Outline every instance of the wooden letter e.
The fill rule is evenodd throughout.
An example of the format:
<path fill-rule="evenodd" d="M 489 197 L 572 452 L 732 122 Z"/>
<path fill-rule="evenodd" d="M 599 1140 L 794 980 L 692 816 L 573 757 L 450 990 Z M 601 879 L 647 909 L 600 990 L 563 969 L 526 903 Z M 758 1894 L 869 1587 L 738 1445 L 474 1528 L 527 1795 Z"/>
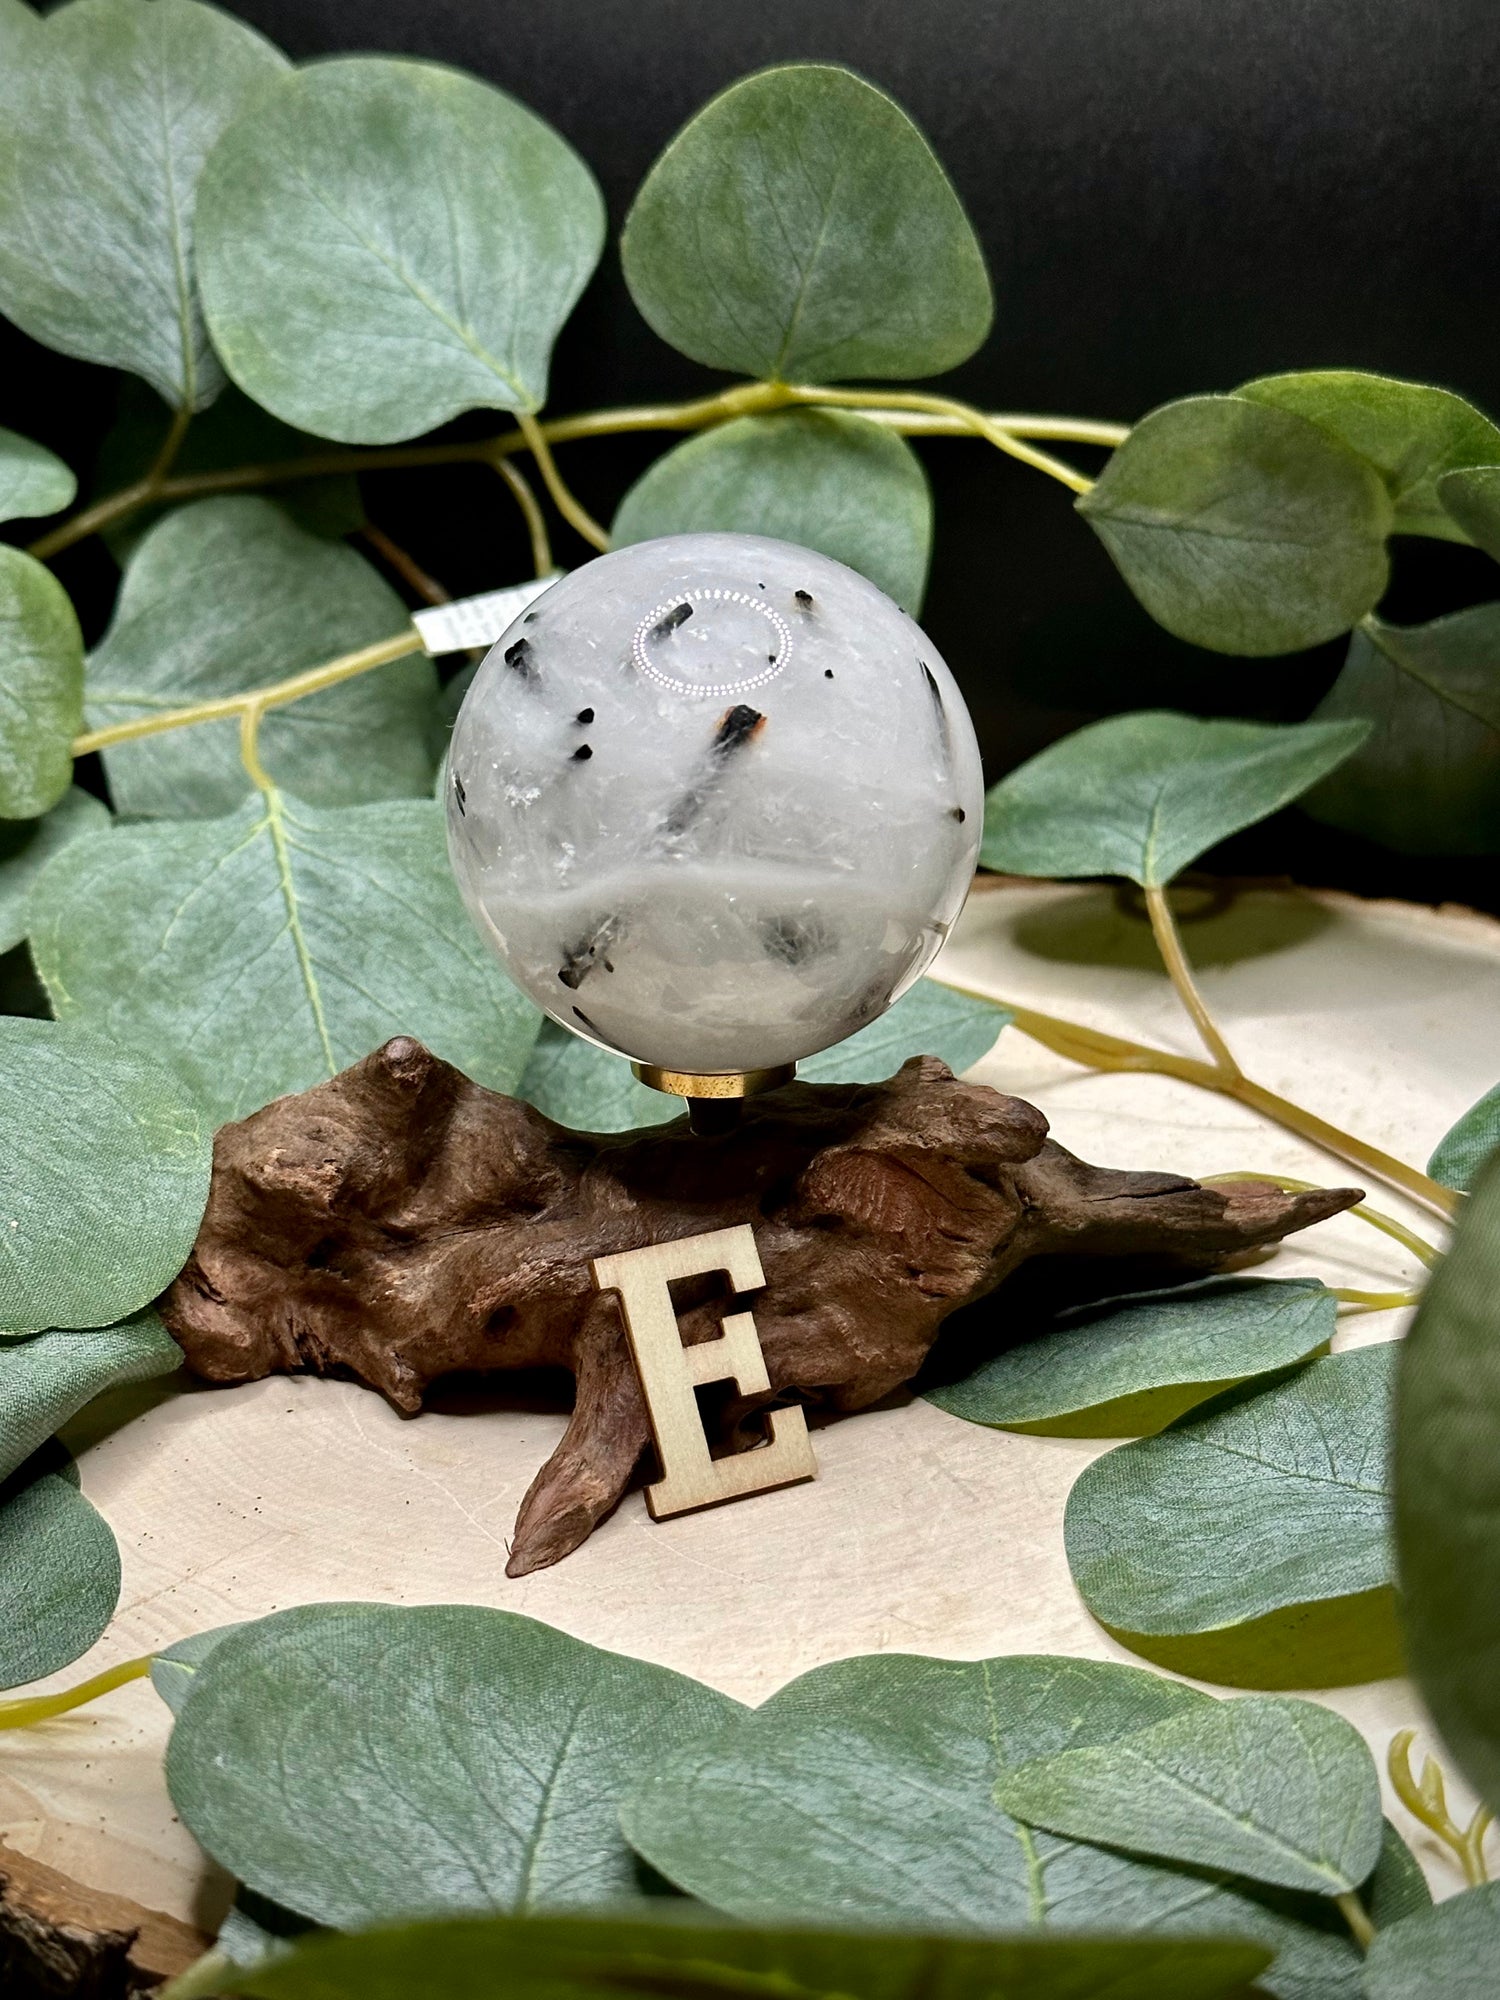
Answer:
<path fill-rule="evenodd" d="M 765 1285 L 752 1228 L 746 1224 L 595 1259 L 591 1267 L 597 1289 L 618 1291 L 629 1343 L 644 1393 L 664 1477 L 645 1492 L 649 1511 L 657 1519 L 816 1477 L 816 1466 L 802 1408 L 793 1406 L 770 1413 L 770 1443 L 718 1460 L 711 1459 L 694 1391 L 699 1386 L 729 1379 L 745 1396 L 767 1391 L 771 1385 L 751 1312 L 727 1315 L 720 1338 L 684 1347 L 668 1289 L 674 1280 L 724 1270 L 737 1294 Z"/>

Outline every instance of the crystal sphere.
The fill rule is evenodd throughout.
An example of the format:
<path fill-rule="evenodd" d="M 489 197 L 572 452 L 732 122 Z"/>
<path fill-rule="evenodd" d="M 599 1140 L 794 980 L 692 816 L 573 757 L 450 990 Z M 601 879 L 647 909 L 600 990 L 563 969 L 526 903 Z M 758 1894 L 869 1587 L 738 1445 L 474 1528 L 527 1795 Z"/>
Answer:
<path fill-rule="evenodd" d="M 662 1069 L 715 1074 L 781 1067 L 837 1042 L 882 1014 L 926 969 L 962 906 L 974 868 L 983 820 L 982 772 L 973 726 L 951 673 L 916 623 L 866 579 L 839 563 L 787 543 L 748 535 L 703 532 L 640 543 L 590 561 L 537 597 L 485 656 L 452 731 L 445 784 L 451 863 L 471 914 L 515 981 L 553 1020 L 602 1046 Z"/>

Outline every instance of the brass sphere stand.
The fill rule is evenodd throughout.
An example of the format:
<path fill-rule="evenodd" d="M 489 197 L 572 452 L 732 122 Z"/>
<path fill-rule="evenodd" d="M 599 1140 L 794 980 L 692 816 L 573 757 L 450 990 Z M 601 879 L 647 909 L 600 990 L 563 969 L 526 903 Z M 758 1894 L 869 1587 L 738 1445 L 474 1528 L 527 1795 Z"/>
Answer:
<path fill-rule="evenodd" d="M 685 1099 L 691 1130 L 704 1136 L 731 1129 L 737 1120 L 744 1099 L 778 1088 L 796 1079 L 795 1063 L 745 1072 L 699 1073 L 680 1071 L 640 1062 L 631 1062 L 632 1071 L 638 1080 L 649 1087 Z"/>

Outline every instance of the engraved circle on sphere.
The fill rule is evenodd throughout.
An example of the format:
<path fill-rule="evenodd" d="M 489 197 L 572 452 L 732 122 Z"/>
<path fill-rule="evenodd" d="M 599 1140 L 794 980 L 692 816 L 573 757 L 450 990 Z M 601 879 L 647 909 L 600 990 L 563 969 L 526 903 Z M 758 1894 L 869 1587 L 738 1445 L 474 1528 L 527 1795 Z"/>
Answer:
<path fill-rule="evenodd" d="M 793 649 L 792 631 L 784 618 L 764 601 L 748 592 L 724 588 L 695 588 L 681 591 L 653 607 L 638 623 L 631 644 L 631 658 L 636 667 L 657 685 L 677 694 L 718 699 L 758 688 L 777 678 L 787 665 Z M 719 604 L 743 606 L 764 619 L 776 633 L 777 650 L 764 668 L 755 673 L 709 684 L 692 681 L 667 672 L 647 655 L 647 641 L 666 618 L 684 606 L 695 607 Z"/>

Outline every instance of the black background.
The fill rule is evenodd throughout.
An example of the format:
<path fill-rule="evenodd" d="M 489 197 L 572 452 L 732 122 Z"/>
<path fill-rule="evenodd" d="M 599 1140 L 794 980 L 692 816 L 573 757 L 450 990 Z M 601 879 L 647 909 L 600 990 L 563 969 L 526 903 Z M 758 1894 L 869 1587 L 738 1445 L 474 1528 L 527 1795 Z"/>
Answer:
<path fill-rule="evenodd" d="M 1443 383 L 1500 414 L 1500 172 L 1495 141 L 1500 12 L 1490 0 L 881 0 L 238 0 L 235 10 L 296 56 L 373 49 L 451 61 L 505 86 L 544 115 L 581 151 L 603 183 L 614 231 L 661 145 L 714 90 L 751 69 L 790 58 L 837 59 L 893 92 L 932 139 L 983 239 L 998 305 L 990 342 L 944 386 L 991 409 L 1054 411 L 1128 421 L 1161 401 L 1289 367 L 1354 366 Z M 1337 671 L 1341 645 L 1269 662 L 1234 661 L 1178 645 L 1141 614 L 1062 488 L 967 440 L 922 444 L 938 498 L 937 551 L 924 621 L 967 689 L 992 778 L 1056 735 L 1097 713 L 1151 704 L 1288 719 L 1305 715 Z M 445 473 L 366 481 L 370 513 L 458 593 L 521 574 L 525 549 L 483 474 Z M 715 378 L 663 346 L 633 312 L 612 246 L 556 353 L 552 409 L 703 392 Z M 1498 904 L 1492 861 L 1408 861 L 1288 815 L 1229 844 L 1218 864 L 1377 891 Z M 36 351 L 7 328 L 0 340 L 0 419 L 84 456 L 109 415 L 107 378 Z M 1494 565 L 1461 547 L 1402 541 L 1386 615 L 1412 620 L 1495 595 Z M 573 446 L 565 465 L 582 498 L 603 517 L 662 440 Z M 63 573 L 89 610 L 103 614 L 110 578 L 102 551 L 78 550 Z M 559 539 L 566 562 L 587 552 Z"/>

